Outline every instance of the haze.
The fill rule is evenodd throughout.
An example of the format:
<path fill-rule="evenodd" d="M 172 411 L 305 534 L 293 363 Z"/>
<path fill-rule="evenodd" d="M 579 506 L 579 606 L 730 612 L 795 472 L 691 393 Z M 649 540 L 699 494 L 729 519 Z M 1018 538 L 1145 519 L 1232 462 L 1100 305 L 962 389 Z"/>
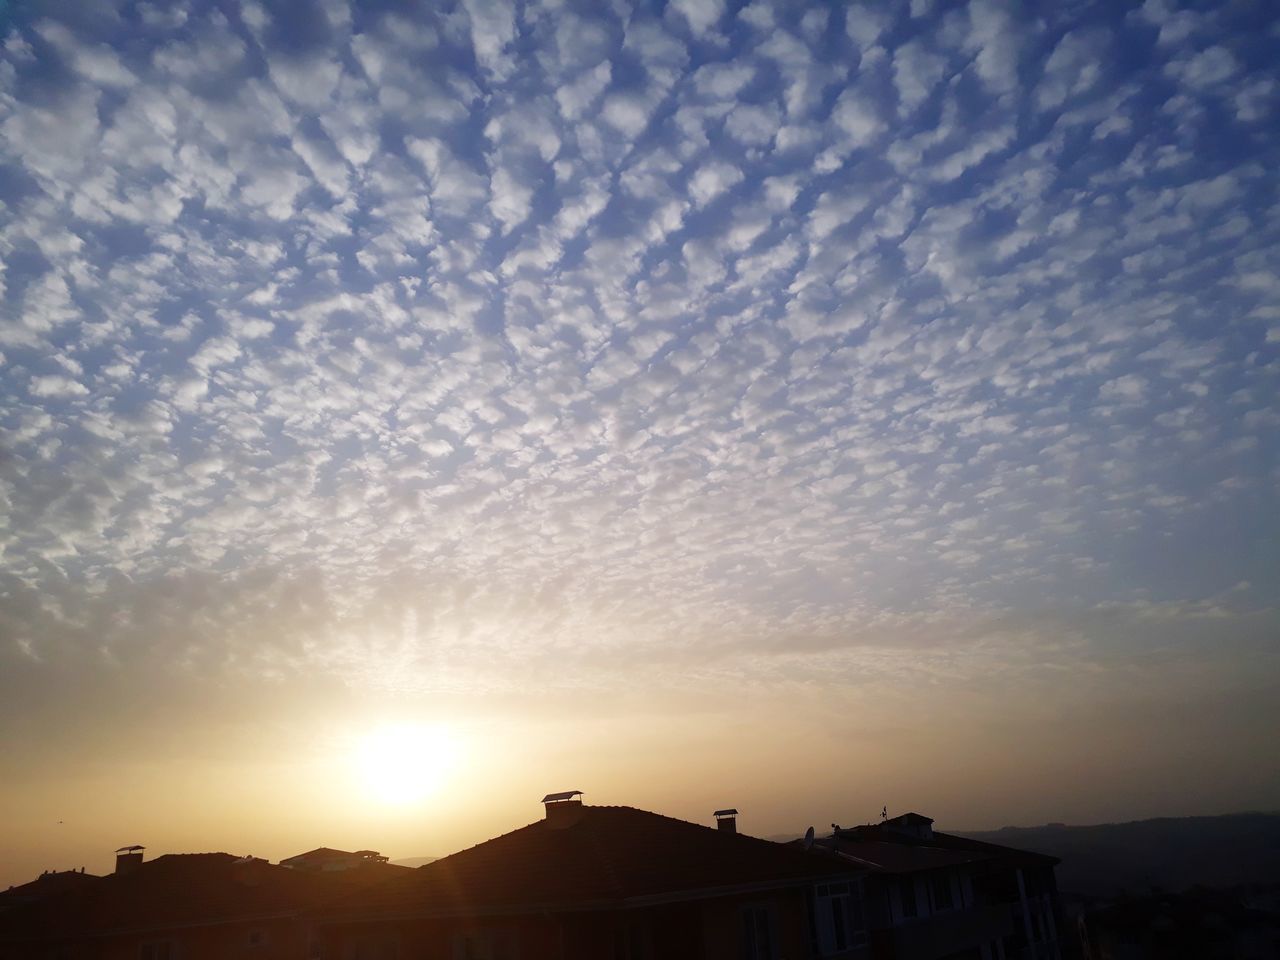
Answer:
<path fill-rule="evenodd" d="M 0 885 L 79 865 L 105 872 L 118 845 L 284 857 L 318 846 L 440 856 L 540 817 L 539 797 L 557 789 L 709 823 L 714 808 L 737 806 L 742 830 L 765 837 L 916 808 L 947 830 L 1280 808 L 1280 519 L 1277 459 L 1280 267 L 1280 33 L 1271 4 L 953 3 L 806 6 L 760 2 L 359 4 L 17 4 L 0 10 L 0 438 Z"/>

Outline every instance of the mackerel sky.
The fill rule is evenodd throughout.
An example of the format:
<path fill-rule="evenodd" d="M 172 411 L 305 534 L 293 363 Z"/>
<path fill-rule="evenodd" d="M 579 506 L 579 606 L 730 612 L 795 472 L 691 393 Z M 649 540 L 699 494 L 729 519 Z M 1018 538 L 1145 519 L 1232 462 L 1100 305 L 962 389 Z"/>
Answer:
<path fill-rule="evenodd" d="M 1280 804 L 1276 759 L 1250 744 L 1276 722 L 1280 625 L 1280 406 L 1280 20 L 1273 4 L 907 2 L 858 6 L 753 2 L 360 4 L 6 4 L 0 58 L 0 744 L 16 764 L 82 749 L 122 761 L 118 736 L 166 717 L 194 726 L 184 696 L 213 710 L 248 689 L 441 703 L 479 715 L 517 701 L 533 713 L 590 695 L 671 715 L 749 700 L 826 704 L 823 721 L 911 739 L 937 702 L 1010 732 L 1023 723 L 1115 730 L 1142 713 L 1169 777 L 1194 775 L 1182 713 L 1238 754 L 1221 772 L 1241 801 Z"/>

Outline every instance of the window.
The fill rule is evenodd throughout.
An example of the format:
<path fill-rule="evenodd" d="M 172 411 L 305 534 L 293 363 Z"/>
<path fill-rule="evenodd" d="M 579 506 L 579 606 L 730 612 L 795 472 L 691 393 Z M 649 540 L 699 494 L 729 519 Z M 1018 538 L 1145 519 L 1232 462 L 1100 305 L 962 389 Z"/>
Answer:
<path fill-rule="evenodd" d="M 743 922 L 743 960 L 774 960 L 775 956 L 771 912 L 767 907 L 761 906 L 746 907 L 742 912 Z"/>
<path fill-rule="evenodd" d="M 914 918 L 918 916 L 918 909 L 916 895 L 916 885 L 915 878 L 908 876 L 902 880 L 900 892 L 901 893 L 902 913 L 905 918 Z"/>
<path fill-rule="evenodd" d="M 930 878 L 930 887 L 933 909 L 937 911 L 950 910 L 953 906 L 953 901 L 950 875 L 946 873 L 940 873 Z"/>
<path fill-rule="evenodd" d="M 824 956 L 840 953 L 866 943 L 866 937 L 861 890 L 858 883 L 836 883 L 817 886 L 815 893 L 815 918 L 819 950 Z"/>

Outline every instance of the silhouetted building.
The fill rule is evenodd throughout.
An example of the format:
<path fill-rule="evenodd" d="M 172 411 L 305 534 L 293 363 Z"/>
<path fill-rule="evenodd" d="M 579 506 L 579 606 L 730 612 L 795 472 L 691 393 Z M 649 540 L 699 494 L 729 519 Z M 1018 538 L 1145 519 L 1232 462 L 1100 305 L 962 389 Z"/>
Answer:
<path fill-rule="evenodd" d="M 194 960 L 251 957 L 263 960 L 298 960 L 312 956 L 313 945 L 307 912 L 327 900 L 408 869 L 384 865 L 385 869 L 331 874 L 292 870 L 259 859 L 220 853 L 166 855 L 144 863 L 138 850 L 130 850 L 113 875 L 89 883 L 69 884 L 65 890 L 0 913 L 0 960 Z"/>
<path fill-rule="evenodd" d="M 388 857 L 381 855 L 377 851 L 365 850 L 349 852 L 323 847 L 279 861 L 279 865 L 291 869 L 319 872 L 337 872 L 360 869 L 388 862 Z"/>
<path fill-rule="evenodd" d="M 881 960 L 1060 960 L 1059 932 L 1062 920 L 1054 876 L 1055 858 L 933 831 L 933 820 L 913 812 L 872 825 L 835 829 L 831 836 L 816 840 L 814 846 L 868 871 L 863 883 L 870 957 Z"/>
<path fill-rule="evenodd" d="M 0 891 L 0 913 L 12 910 L 75 890 L 80 889 L 101 879 L 98 875 L 87 874 L 82 867 L 79 871 L 48 871 L 42 874 L 35 880 Z"/>
<path fill-rule="evenodd" d="M 277 864 L 223 853 L 168 855 L 144 863 L 142 847 L 121 848 L 112 876 L 50 875 L 0 895 L 0 960 L 194 960 L 250 957 L 265 960 L 667 960 L 798 960 L 803 957 L 876 960 L 1060 960 L 1054 858 L 934 832 L 930 818 L 912 814 L 798 843 L 776 843 L 739 833 L 736 809 L 716 810 L 714 828 L 628 807 L 583 805 L 579 790 L 546 796 L 543 819 L 414 870 L 389 864 L 379 853 L 318 848 Z"/>
<path fill-rule="evenodd" d="M 679 960 L 687 958 L 766 960 L 820 956 L 858 956 L 850 951 L 865 940 L 858 882 L 866 871 L 851 862 L 744 835 L 723 827 L 715 829 L 628 807 L 584 805 L 576 791 L 547 796 L 544 819 L 420 868 L 412 874 L 345 899 L 315 918 L 324 960 L 382 960 L 394 957 L 423 957 L 540 960 Z M 815 917 L 829 918 L 819 931 Z M 836 949 L 836 928 L 844 946 Z"/>

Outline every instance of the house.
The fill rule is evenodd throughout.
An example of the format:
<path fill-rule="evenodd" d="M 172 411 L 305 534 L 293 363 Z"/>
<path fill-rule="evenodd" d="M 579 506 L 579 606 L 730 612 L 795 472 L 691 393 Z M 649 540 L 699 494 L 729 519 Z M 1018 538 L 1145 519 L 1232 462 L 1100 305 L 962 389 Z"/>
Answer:
<path fill-rule="evenodd" d="M 421 867 L 408 875 L 346 897 L 314 915 L 323 960 L 381 960 L 415 956 L 481 960 L 578 960 L 679 960 L 683 958 L 774 960 L 821 956 L 864 957 L 865 934 L 859 883 L 868 870 L 851 861 L 739 834 L 736 811 L 720 810 L 715 829 L 630 807 L 584 805 L 579 790 L 545 796 L 543 819 Z"/>
<path fill-rule="evenodd" d="M 0 960 L 221 960 L 243 956 L 263 960 L 301 960 L 312 955 L 312 936 L 306 913 L 325 901 L 408 869 L 382 865 L 385 869 L 331 873 L 292 870 L 252 857 L 239 857 L 225 853 L 169 854 L 144 863 L 142 846 L 117 850 L 116 870 L 111 876 L 66 885 L 64 890 L 0 913 Z"/>
<path fill-rule="evenodd" d="M 146 862 L 142 846 L 121 847 L 112 876 L 50 875 L 0 896 L 0 960 L 219 960 L 241 957 L 269 960 L 406 960 L 411 957 L 471 960 L 792 960 L 823 957 L 850 960 L 1061 960 L 1058 931 L 1063 929 L 1054 878 L 1055 858 L 936 832 L 931 819 L 914 813 L 793 843 L 777 843 L 741 834 L 736 809 L 715 810 L 713 827 L 624 806 L 586 806 L 578 790 L 544 796 L 542 819 L 411 871 L 371 851 L 313 850 L 278 864 L 222 853 L 167 855 Z"/>
<path fill-rule="evenodd" d="M 35 880 L 0 891 L 0 912 L 17 909 L 91 884 L 100 879 L 97 875 L 87 874 L 82 867 L 80 870 L 54 871 L 46 871 Z"/>
<path fill-rule="evenodd" d="M 834 829 L 832 835 L 814 841 L 813 847 L 867 870 L 863 885 L 871 959 L 895 960 L 1061 960 L 1060 930 L 1064 930 L 1054 874 L 1055 858 L 934 831 L 932 818 L 909 812 L 876 825 Z"/>
<path fill-rule="evenodd" d="M 365 850 L 349 852 L 322 847 L 279 861 L 279 865 L 291 869 L 319 872 L 336 872 L 361 869 L 388 862 L 388 857 L 381 855 L 377 851 Z"/>

